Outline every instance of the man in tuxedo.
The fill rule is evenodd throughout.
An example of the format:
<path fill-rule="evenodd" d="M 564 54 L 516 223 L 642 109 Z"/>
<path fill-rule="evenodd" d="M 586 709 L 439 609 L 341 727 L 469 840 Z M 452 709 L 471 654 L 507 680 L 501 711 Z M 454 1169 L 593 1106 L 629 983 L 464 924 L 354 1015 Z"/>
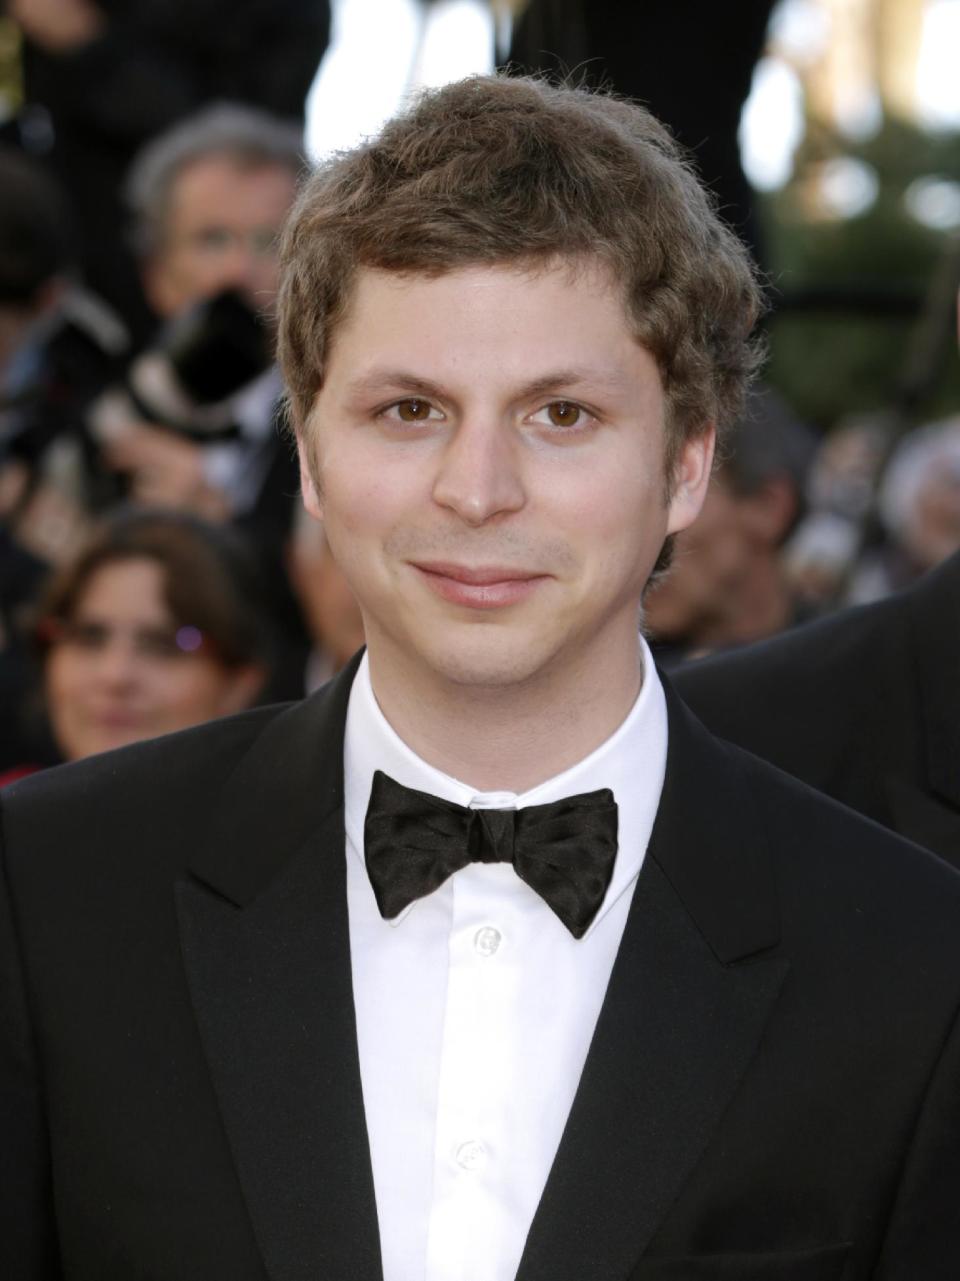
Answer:
<path fill-rule="evenodd" d="M 693 664 L 674 673 L 675 684 L 686 701 L 715 733 L 731 740 L 960 867 L 960 553 L 956 553 L 912 587 L 876 603 L 845 610 L 751 647 Z"/>
<path fill-rule="evenodd" d="M 360 603 L 369 648 L 306 703 L 260 710 L 17 784 L 6 796 L 0 1073 L 4 1175 L 0 1254 L 5 1278 L 429 1281 L 686 1281 L 693 1278 L 909 1281 L 954 1277 L 960 1252 L 955 1205 L 960 1186 L 960 885 L 955 872 L 705 732 L 662 685 L 636 628 L 641 593 L 666 539 L 695 518 L 708 479 L 715 427 L 734 418 L 755 356 L 749 337 L 760 303 L 748 262 L 664 132 L 642 109 L 575 90 L 492 76 L 429 92 L 371 142 L 324 165 L 305 187 L 285 235 L 279 342 L 302 461 L 303 493 Z"/>

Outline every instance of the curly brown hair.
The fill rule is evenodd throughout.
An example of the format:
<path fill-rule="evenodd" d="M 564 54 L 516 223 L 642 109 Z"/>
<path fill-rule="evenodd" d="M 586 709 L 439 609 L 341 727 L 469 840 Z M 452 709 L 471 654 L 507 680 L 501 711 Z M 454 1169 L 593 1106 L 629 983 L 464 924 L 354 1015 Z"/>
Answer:
<path fill-rule="evenodd" d="M 283 236 L 278 342 L 295 430 L 301 431 L 322 381 L 332 333 L 344 313 L 358 267 L 434 275 L 469 266 L 510 263 L 535 268 L 562 262 L 602 263 L 623 290 L 626 311 L 637 340 L 654 355 L 662 374 L 667 410 L 667 468 L 682 444 L 713 422 L 720 429 L 736 419 L 760 354 L 753 330 L 764 303 L 747 250 L 720 218 L 678 144 L 645 108 L 609 95 L 532 78 L 495 75 L 474 77 L 420 94 L 406 111 L 389 122 L 377 137 L 320 165 L 302 189 Z"/>

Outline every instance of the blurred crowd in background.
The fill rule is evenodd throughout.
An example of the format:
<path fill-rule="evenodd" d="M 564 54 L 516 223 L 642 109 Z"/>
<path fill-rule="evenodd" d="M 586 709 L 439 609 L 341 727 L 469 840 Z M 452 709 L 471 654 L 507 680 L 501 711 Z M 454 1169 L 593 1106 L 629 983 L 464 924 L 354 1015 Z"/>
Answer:
<path fill-rule="evenodd" d="M 333 674 L 363 642 L 360 615 L 315 523 L 303 517 L 294 452 L 283 423 L 283 391 L 272 353 L 278 234 L 305 167 L 304 105 L 331 38 L 331 11 L 323 0 L 8 0 L 0 22 L 0 93 L 9 104 L 0 149 L 0 777 L 83 756 L 267 701 L 302 696 Z M 922 133 L 890 86 L 890 46 L 910 58 L 907 13 L 922 24 L 925 0 L 808 1 L 829 19 L 857 7 L 874 36 L 880 114 L 857 136 L 826 117 L 821 58 L 790 183 L 759 197 L 743 174 L 737 130 L 760 63 L 790 3 L 749 0 L 736 4 L 537 0 L 493 6 L 490 65 L 573 75 L 647 102 L 690 148 L 728 218 L 753 246 L 770 285 L 769 368 L 719 462 L 702 518 L 678 540 L 672 567 L 649 592 L 644 623 L 665 666 L 768 636 L 848 603 L 874 600 L 911 582 L 960 548 L 960 392 L 953 341 L 960 262 L 960 132 Z M 835 161 L 870 150 L 885 191 L 939 182 L 940 213 L 920 226 L 886 198 L 838 213 Z M 444 5 L 409 0 L 425 21 Z M 333 7 L 333 39 L 347 0 Z"/>

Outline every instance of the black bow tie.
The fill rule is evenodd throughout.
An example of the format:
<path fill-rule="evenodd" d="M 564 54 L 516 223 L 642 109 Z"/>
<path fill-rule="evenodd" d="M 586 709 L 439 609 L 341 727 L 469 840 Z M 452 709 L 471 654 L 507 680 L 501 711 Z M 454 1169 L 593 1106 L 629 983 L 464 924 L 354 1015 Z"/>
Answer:
<path fill-rule="evenodd" d="M 470 809 L 403 786 L 380 771 L 375 772 L 364 832 L 366 867 L 382 917 L 395 918 L 413 901 L 434 891 L 452 874 L 473 862 L 511 862 L 520 878 L 536 891 L 577 939 L 583 936 L 599 909 L 612 875 L 617 849 L 617 806 L 608 788 L 518 810 Z"/>

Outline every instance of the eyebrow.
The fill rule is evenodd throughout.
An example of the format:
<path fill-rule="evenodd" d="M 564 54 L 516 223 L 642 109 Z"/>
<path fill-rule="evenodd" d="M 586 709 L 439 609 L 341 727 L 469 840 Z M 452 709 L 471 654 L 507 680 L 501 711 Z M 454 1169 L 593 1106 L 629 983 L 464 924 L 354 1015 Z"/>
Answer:
<path fill-rule="evenodd" d="M 347 393 L 351 398 L 369 394 L 402 390 L 426 396 L 435 396 L 440 393 L 437 385 L 410 372 L 399 370 L 374 370 L 349 382 L 346 388 Z"/>
<path fill-rule="evenodd" d="M 518 389 L 515 399 L 522 400 L 553 392 L 587 386 L 616 391 L 623 388 L 626 379 L 610 369 L 572 368 L 554 370 L 527 383 Z M 392 391 L 404 391 L 424 396 L 441 397 L 444 393 L 439 385 L 412 372 L 398 369 L 372 370 L 347 384 L 347 393 L 351 398 L 361 396 Z"/>

